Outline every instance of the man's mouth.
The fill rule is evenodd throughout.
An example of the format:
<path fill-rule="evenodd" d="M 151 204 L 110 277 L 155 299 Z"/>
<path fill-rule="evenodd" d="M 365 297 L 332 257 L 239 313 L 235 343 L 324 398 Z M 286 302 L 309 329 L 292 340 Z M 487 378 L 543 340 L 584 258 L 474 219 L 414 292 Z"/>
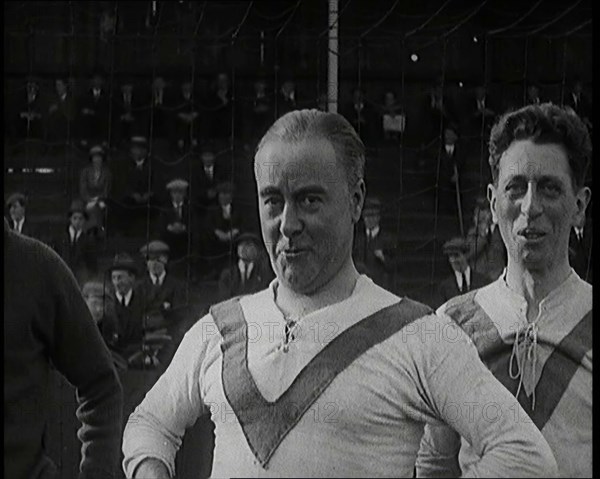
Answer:
<path fill-rule="evenodd" d="M 518 235 L 524 238 L 528 241 L 534 241 L 542 239 L 547 234 L 543 231 L 538 229 L 532 228 L 524 228 L 518 232 Z"/>

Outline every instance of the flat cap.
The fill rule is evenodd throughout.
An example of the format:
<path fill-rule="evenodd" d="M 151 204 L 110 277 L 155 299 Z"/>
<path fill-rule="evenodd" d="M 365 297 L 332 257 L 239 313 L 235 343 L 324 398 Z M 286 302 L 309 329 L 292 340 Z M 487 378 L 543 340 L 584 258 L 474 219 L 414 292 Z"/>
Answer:
<path fill-rule="evenodd" d="M 137 145 L 146 147 L 147 145 L 147 138 L 143 136 L 132 136 L 131 139 L 131 144 L 133 145 Z"/>
<path fill-rule="evenodd" d="M 443 248 L 443 253 L 447 255 L 453 253 L 458 253 L 456 252 L 464 253 L 468 252 L 468 246 L 466 241 L 461 237 L 455 237 L 444 243 Z"/>
<path fill-rule="evenodd" d="M 24 194 L 17 192 L 12 194 L 11 194 L 6 201 L 6 206 L 8 207 L 12 206 L 15 202 L 19 202 L 24 205 L 28 204 L 27 203 L 27 198 Z"/>
<path fill-rule="evenodd" d="M 140 248 L 140 252 L 142 256 L 147 257 L 152 257 L 157 256 L 163 254 L 169 254 L 170 249 L 168 245 L 162 241 L 158 240 L 153 240 Z"/>
<path fill-rule="evenodd" d="M 89 153 L 90 157 L 91 157 L 97 154 L 104 155 L 105 155 L 105 151 L 103 147 L 100 145 L 95 145 L 90 148 Z"/>
<path fill-rule="evenodd" d="M 87 219 L 88 218 L 88 214 L 86 210 L 86 206 L 83 200 L 79 199 L 74 199 L 71 203 L 71 204 L 68 211 L 68 215 L 69 217 L 74 213 L 79 212 L 77 213 L 82 213 L 86 218 Z"/>
<path fill-rule="evenodd" d="M 166 188 L 168 190 L 177 189 L 184 190 L 188 187 L 189 183 L 185 180 L 180 178 L 176 178 L 167 183 Z"/>
<path fill-rule="evenodd" d="M 365 202 L 363 206 L 363 214 L 368 214 L 379 213 L 381 210 L 381 202 L 378 198 L 374 197 L 370 197 L 365 199 Z"/>

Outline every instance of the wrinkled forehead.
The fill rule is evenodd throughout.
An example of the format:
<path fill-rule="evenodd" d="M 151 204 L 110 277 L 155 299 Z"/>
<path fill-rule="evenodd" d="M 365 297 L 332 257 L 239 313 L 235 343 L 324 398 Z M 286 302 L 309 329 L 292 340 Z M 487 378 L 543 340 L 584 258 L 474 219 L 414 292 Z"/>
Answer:
<path fill-rule="evenodd" d="M 513 142 L 501 156 L 498 167 L 499 178 L 505 180 L 516 176 L 534 180 L 544 177 L 552 176 L 565 181 L 571 181 L 572 176 L 567 154 L 565 149 L 562 145 L 554 143 L 535 143 L 530 140 L 519 140 Z"/>
<path fill-rule="evenodd" d="M 264 186 L 268 185 L 275 186 L 301 186 L 307 183 L 326 184 L 333 184 L 345 182 L 344 170 L 337 160 L 334 148 L 329 141 L 321 138 L 313 138 L 294 143 L 276 141 L 267 143 L 256 155 L 255 164 L 255 175 L 258 186 Z"/>

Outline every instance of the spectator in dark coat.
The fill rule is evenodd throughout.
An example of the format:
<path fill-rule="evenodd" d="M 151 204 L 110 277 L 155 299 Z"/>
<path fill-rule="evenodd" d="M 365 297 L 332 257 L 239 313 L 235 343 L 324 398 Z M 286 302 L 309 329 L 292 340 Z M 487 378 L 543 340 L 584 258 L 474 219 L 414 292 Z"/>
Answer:
<path fill-rule="evenodd" d="M 257 235 L 250 233 L 242 233 L 235 240 L 237 261 L 222 270 L 219 280 L 219 293 L 220 301 L 236 296 L 255 293 L 266 288 L 274 276 L 269 264 L 266 260 L 266 256 L 262 242 Z"/>
<path fill-rule="evenodd" d="M 276 115 L 278 118 L 289 112 L 297 109 L 298 101 L 295 82 L 290 79 L 286 79 L 282 84 L 277 94 Z"/>
<path fill-rule="evenodd" d="M 51 373 L 54 369 L 73 385 L 78 406 L 76 413 L 83 426 L 76 432 L 81 444 L 80 478 L 115 477 L 118 471 L 122 426 L 122 389 L 108 350 L 90 314 L 73 275 L 56 253 L 39 241 L 13 233 L 5 220 L 4 225 L 4 410 L 4 475 L 8 478 L 58 478 L 58 468 L 48 456 L 45 434 L 51 401 L 49 388 Z M 64 440 L 75 440 L 75 430 L 72 437 Z"/>
<path fill-rule="evenodd" d="M 254 84 L 254 94 L 251 100 L 249 120 L 248 131 L 248 136 L 253 145 L 264 135 L 274 119 L 274 105 L 272 92 L 267 91 L 267 84 L 265 78 L 258 78 Z"/>
<path fill-rule="evenodd" d="M 35 78 L 29 77 L 26 83 L 26 93 L 20 100 L 18 107 L 18 117 L 15 123 L 17 127 L 16 132 L 17 138 L 23 138 L 42 139 L 44 134 L 43 129 L 43 121 L 45 110 L 43 106 L 43 101 L 39 93 L 39 83 Z"/>
<path fill-rule="evenodd" d="M 138 90 L 134 90 L 133 82 L 129 80 L 125 80 L 122 84 L 119 93 L 115 92 L 113 99 L 113 119 L 112 124 L 113 128 L 111 142 L 112 144 L 119 145 L 128 141 L 131 137 L 145 135 L 145 127 L 143 124 L 145 115 L 144 106 L 144 99 Z"/>
<path fill-rule="evenodd" d="M 82 97 L 79 102 L 81 106 L 80 113 L 80 118 L 81 122 L 80 126 L 81 136 L 80 140 L 83 147 L 86 147 L 91 144 L 99 144 L 108 145 L 108 137 L 109 117 L 110 103 L 108 91 L 104 87 L 104 79 L 99 73 L 95 73 L 92 78 L 90 88 Z"/>
<path fill-rule="evenodd" d="M 406 116 L 403 109 L 394 92 L 392 91 L 388 91 L 384 94 L 383 103 L 381 107 L 380 120 L 381 136 L 386 140 L 399 141 L 401 134 L 405 131 L 406 123 Z"/>
<path fill-rule="evenodd" d="M 488 95 L 485 87 L 480 85 L 475 88 L 475 97 L 471 109 L 471 115 L 474 131 L 481 134 L 486 138 L 489 136 L 489 133 L 496 117 L 496 112 L 491 107 Z"/>
<path fill-rule="evenodd" d="M 71 205 L 68 213 L 69 223 L 56 242 L 56 249 L 74 274 L 80 285 L 82 285 L 89 279 L 98 274 L 98 255 L 96 242 L 94 237 L 85 226 L 89 215 L 82 200 L 74 200 Z"/>
<path fill-rule="evenodd" d="M 118 253 L 108 270 L 113 288 L 111 289 L 110 300 L 114 303 L 117 320 L 117 337 L 114 344 L 115 350 L 128 360 L 133 355 L 142 349 L 142 342 L 145 328 L 144 319 L 144 298 L 139 289 L 134 286 L 138 270 L 134 261 L 127 253 Z"/>
<path fill-rule="evenodd" d="M 7 218 L 9 227 L 17 233 L 32 237 L 37 237 L 37 229 L 32 225 L 31 221 L 26 218 L 27 197 L 23 194 L 18 192 L 10 195 L 5 203 L 8 210 Z"/>
<path fill-rule="evenodd" d="M 363 141 L 366 145 L 371 144 L 374 138 L 374 134 L 377 129 L 376 125 L 377 119 L 377 115 L 373 108 L 366 99 L 364 91 L 361 88 L 355 87 L 352 93 L 352 101 L 345 105 L 341 112 L 352 125 Z"/>
<path fill-rule="evenodd" d="M 200 114 L 199 109 L 195 101 L 191 81 L 184 81 L 181 85 L 180 94 L 176 101 L 176 105 L 173 110 L 174 136 L 174 142 L 179 153 L 183 153 L 185 149 L 194 148 L 198 145 L 200 122 Z"/>
<path fill-rule="evenodd" d="M 207 125 L 207 134 L 210 139 L 230 139 L 232 132 L 232 118 L 235 126 L 236 121 L 233 117 L 233 93 L 231 90 L 229 76 L 223 72 L 218 74 L 215 80 L 214 85 L 207 98 L 206 105 L 208 110 L 207 115 L 211 118 Z"/>
<path fill-rule="evenodd" d="M 188 255 L 188 248 L 193 245 L 194 233 L 193 228 L 195 223 L 187 196 L 188 182 L 180 178 L 176 178 L 168 182 L 166 186 L 170 196 L 169 202 L 162 207 L 158 223 L 158 234 L 169 247 L 171 259 L 175 261 L 183 258 Z"/>
<path fill-rule="evenodd" d="M 148 134 L 153 138 L 163 139 L 168 137 L 171 119 L 172 100 L 167 89 L 167 83 L 162 76 L 158 76 L 152 81 L 150 110 L 146 112 L 147 130 Z"/>
<path fill-rule="evenodd" d="M 446 242 L 443 246 L 443 252 L 448 258 L 453 274 L 445 279 L 439 284 L 437 292 L 436 308 L 440 306 L 453 297 L 484 286 L 492 282 L 489 278 L 471 270 L 467 260 L 468 246 L 466 242 L 463 238 L 457 237 Z"/>
<path fill-rule="evenodd" d="M 362 213 L 362 221 L 358 223 L 355 230 L 354 247 L 354 258 L 363 268 L 363 272 L 372 279 L 375 283 L 384 288 L 390 289 L 391 285 L 391 276 L 394 266 L 394 259 L 392 255 L 394 248 L 394 243 L 393 236 L 382 229 L 381 224 L 381 203 L 379 199 L 371 197 L 365 200 L 365 204 Z"/>
<path fill-rule="evenodd" d="M 46 119 L 46 138 L 48 142 L 56 144 L 54 150 L 59 152 L 64 147 L 64 143 L 68 142 L 72 142 L 77 135 L 77 126 L 75 121 L 77 110 L 75 100 L 68 88 L 67 83 L 64 78 L 57 78 L 55 82 L 55 92 L 50 101 L 48 112 Z"/>
<path fill-rule="evenodd" d="M 587 94 L 583 90 L 582 80 L 576 79 L 573 83 L 564 101 L 564 105 L 571 107 L 576 114 L 581 118 L 591 133 L 592 127 L 592 103 Z"/>
<path fill-rule="evenodd" d="M 207 209 L 218 207 L 217 192 L 217 186 L 228 179 L 229 173 L 228 168 L 221 162 L 217 161 L 217 158 L 212 148 L 205 148 L 201 154 L 201 163 L 199 168 L 194 177 L 194 189 L 198 204 L 203 211 L 201 211 L 201 216 L 206 217 Z"/>
<path fill-rule="evenodd" d="M 592 221 L 591 216 L 587 216 L 581 226 L 573 228 L 570 235 L 569 246 L 569 261 L 571 266 L 582 279 L 592 284 L 593 263 L 592 258 L 592 246 L 593 242 Z"/>

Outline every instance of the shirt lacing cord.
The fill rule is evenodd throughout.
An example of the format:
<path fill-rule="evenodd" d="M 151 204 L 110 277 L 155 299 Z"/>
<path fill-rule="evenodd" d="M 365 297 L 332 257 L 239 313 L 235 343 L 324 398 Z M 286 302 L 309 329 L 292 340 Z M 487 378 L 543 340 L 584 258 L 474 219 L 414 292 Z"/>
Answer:
<path fill-rule="evenodd" d="M 535 381 L 536 374 L 537 352 L 537 341 L 538 327 L 536 322 L 531 322 L 524 328 L 517 329 L 515 340 L 513 346 L 509 363 L 509 377 L 512 379 L 519 379 L 518 388 L 515 397 L 518 397 L 523 381 L 523 372 L 528 363 L 531 370 L 531 378 Z M 534 383 L 532 394 L 532 412 L 535 408 L 535 385 Z M 516 361 L 516 372 L 513 365 Z M 527 343 L 523 345 L 519 344 L 522 342 Z"/>

